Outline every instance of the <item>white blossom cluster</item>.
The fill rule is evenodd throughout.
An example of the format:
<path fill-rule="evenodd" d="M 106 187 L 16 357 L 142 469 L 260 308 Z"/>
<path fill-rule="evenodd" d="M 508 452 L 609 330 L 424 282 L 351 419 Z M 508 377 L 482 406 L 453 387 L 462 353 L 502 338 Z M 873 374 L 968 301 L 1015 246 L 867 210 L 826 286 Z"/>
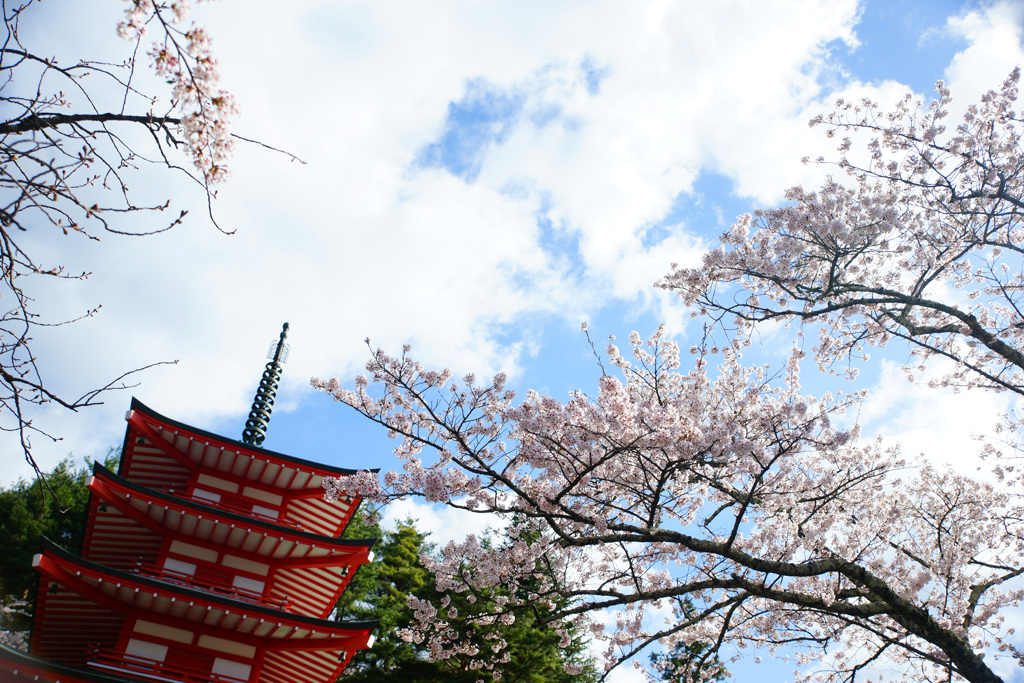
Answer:
<path fill-rule="evenodd" d="M 225 179 L 228 172 L 226 163 L 234 148 L 230 130 L 231 122 L 238 112 L 234 97 L 221 87 L 216 58 L 212 56 L 210 40 L 204 28 L 194 23 L 186 29 L 181 28 L 187 23 L 190 10 L 188 0 L 175 0 L 169 3 L 156 0 L 124 0 L 130 5 L 118 27 L 119 36 L 127 40 L 140 42 L 150 26 L 158 27 L 158 37 L 148 52 L 157 74 L 172 83 L 172 110 L 179 115 L 181 132 L 189 154 L 208 185 Z"/>
<path fill-rule="evenodd" d="M 788 190 L 789 205 L 744 216 L 722 237 L 722 246 L 707 253 L 700 268 L 676 267 L 658 284 L 723 324 L 747 330 L 756 322 L 777 319 L 817 323 L 819 334 L 814 352 L 820 367 L 856 374 L 856 360 L 867 360 L 867 348 L 901 340 L 910 344 L 913 360 L 904 367 L 912 380 L 932 357 L 955 360 L 950 373 L 935 383 L 962 388 L 978 386 L 1024 393 L 1024 274 L 1019 258 L 1024 249 L 1024 170 L 1021 165 L 1021 114 L 1017 109 L 1019 70 L 1014 70 L 999 91 L 989 91 L 951 132 L 945 126 L 951 94 L 941 81 L 937 99 L 924 109 L 907 95 L 891 112 L 882 112 L 876 103 L 838 101 L 832 115 L 817 117 L 811 124 L 825 126 L 830 137 L 841 136 L 837 165 L 846 175 L 812 191 L 799 187 Z M 851 152 L 855 140 L 866 136 L 867 160 L 861 163 Z M 734 283 L 745 295 L 726 287 Z"/>

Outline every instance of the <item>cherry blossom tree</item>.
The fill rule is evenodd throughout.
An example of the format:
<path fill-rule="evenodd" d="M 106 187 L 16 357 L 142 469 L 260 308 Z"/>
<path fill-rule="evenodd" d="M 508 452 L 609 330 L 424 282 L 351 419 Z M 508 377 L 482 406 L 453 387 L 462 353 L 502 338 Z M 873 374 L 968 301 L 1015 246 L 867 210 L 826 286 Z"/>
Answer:
<path fill-rule="evenodd" d="M 512 516 L 527 528 L 525 540 L 498 551 L 473 537 L 447 546 L 432 567 L 440 589 L 489 600 L 497 587 L 531 586 L 523 599 L 509 598 L 481 618 L 510 620 L 536 602 L 554 606 L 552 628 L 584 628 L 605 644 L 608 670 L 657 642 L 668 650 L 695 644 L 688 659 L 692 680 L 711 679 L 734 652 L 753 649 L 752 656 L 796 656 L 800 681 L 896 680 L 998 682 L 996 660 L 1022 661 L 1005 618 L 1024 596 L 1024 512 L 1017 482 L 1000 488 L 900 455 L 897 448 L 862 440 L 850 414 L 865 396 L 859 392 L 811 397 L 801 391 L 799 346 L 778 373 L 742 364 L 754 324 L 775 319 L 813 320 L 821 324 L 816 359 L 827 369 L 842 359 L 853 376 L 866 345 L 904 339 L 920 358 L 944 357 L 957 363 L 944 383 L 1021 393 L 1020 242 L 1017 233 L 1021 175 L 1015 72 L 999 92 L 989 93 L 948 136 L 942 126 L 950 96 L 941 85 L 938 102 L 922 112 L 907 99 L 886 115 L 870 103 L 840 106 L 825 120 L 831 134 L 866 130 L 868 159 L 860 164 L 843 138 L 839 166 L 851 179 L 789 194 L 792 205 L 741 219 L 699 270 L 676 269 L 662 281 L 730 333 L 717 349 L 705 341 L 690 348 L 694 367 L 684 369 L 678 346 L 660 330 L 646 341 L 634 332 L 626 354 L 610 341 L 594 395 L 577 392 L 564 401 L 530 392 L 518 404 L 501 374 L 488 382 L 425 369 L 404 351 L 397 358 L 372 349 L 367 374 L 346 389 L 336 378 L 312 383 L 389 431 L 404 468 L 381 476 L 368 472 L 327 483 L 327 497 L 355 494 L 382 502 L 410 495 L 474 512 Z M 501 657 L 501 645 L 480 650 L 459 637 L 458 614 L 413 600 L 419 623 L 406 637 L 427 643 L 433 658 L 471 650 L 485 665 Z"/>
<path fill-rule="evenodd" d="M 820 325 L 814 353 L 821 367 L 856 371 L 856 360 L 865 357 L 866 346 L 884 346 L 894 339 L 909 343 L 916 361 L 905 365 L 910 374 L 922 369 L 927 359 L 942 357 L 953 361 L 951 370 L 939 383 L 961 387 L 978 385 L 1024 395 L 1024 275 L 1020 260 L 1024 250 L 1024 165 L 1020 141 L 1022 118 L 1017 106 L 1019 68 L 1008 77 L 999 91 L 988 92 L 950 133 L 944 128 L 952 95 L 940 81 L 937 99 L 925 110 L 908 95 L 891 112 L 883 113 L 875 102 L 838 102 L 834 113 L 811 121 L 841 140 L 837 165 L 844 175 L 811 192 L 799 186 L 788 191 L 789 205 L 744 216 L 722 237 L 722 246 L 707 253 L 700 269 L 676 267 L 658 283 L 726 326 L 749 329 L 751 324 L 774 320 L 812 321 Z M 866 151 L 853 144 L 855 140 L 866 142 Z"/>
<path fill-rule="evenodd" d="M 518 406 L 501 376 L 479 385 L 472 376 L 454 383 L 448 373 L 425 371 L 405 354 L 395 359 L 377 351 L 367 368 L 384 395 L 372 397 L 368 378 L 345 390 L 334 380 L 313 384 L 390 430 L 401 441 L 396 450 L 405 470 L 385 474 L 381 483 L 371 472 L 332 482 L 328 496 L 357 494 L 383 501 L 410 494 L 475 512 L 510 514 L 532 521 L 537 540 L 496 551 L 474 538 L 448 546 L 434 566 L 439 589 L 485 596 L 498 587 L 535 586 L 526 600 L 510 600 L 488 618 L 507 619 L 537 600 L 569 604 L 555 616 L 606 640 L 609 667 L 651 644 L 705 643 L 694 667 L 703 672 L 725 645 L 762 647 L 771 655 L 791 646 L 803 646 L 802 663 L 819 662 L 812 674 L 849 682 L 881 659 L 893 659 L 919 680 L 999 681 L 982 655 L 984 648 L 1008 646 L 1001 613 L 1020 602 L 1021 592 L 1012 581 L 1021 574 L 1022 511 L 1016 498 L 969 479 L 904 460 L 876 443 L 857 445 L 856 433 L 835 428 L 832 421 L 859 397 L 813 399 L 800 394 L 797 351 L 779 381 L 740 364 L 739 342 L 729 349 L 713 378 L 702 354 L 691 371 L 681 371 L 678 347 L 659 332 L 646 342 L 631 335 L 632 363 L 611 343 L 607 351 L 614 371 L 601 376 L 595 398 L 577 392 L 565 403 L 530 392 Z M 420 630 L 409 637 L 428 639 L 433 656 L 444 657 L 468 646 L 454 639 L 453 616 L 417 603 Z M 590 615 L 610 608 L 617 616 L 610 633 Z M 428 465 L 420 457 L 425 446 L 437 454 Z"/>
<path fill-rule="evenodd" d="M 7 303 L 0 314 L 0 429 L 18 434 L 24 457 L 39 472 L 30 450 L 33 435 L 55 438 L 33 419 L 31 406 L 53 402 L 73 411 L 97 403 L 104 391 L 124 387 L 128 373 L 77 397 L 59 395 L 48 388 L 31 347 L 33 332 L 40 325 L 60 325 L 71 321 L 42 319 L 36 311 L 32 285 L 39 278 L 86 278 L 88 273 L 70 272 L 58 263 L 45 263 L 34 255 L 31 245 L 42 233 L 59 238 L 98 240 L 101 232 L 138 235 L 167 230 L 182 222 L 186 210 L 143 228 L 145 214 L 159 214 L 170 208 L 170 202 L 138 204 L 129 192 L 128 181 L 145 167 L 185 174 L 212 200 L 214 186 L 225 178 L 233 141 L 229 126 L 237 111 L 232 96 L 220 87 L 216 62 L 205 29 L 189 21 L 188 0 L 130 0 L 117 32 L 128 42 L 127 59 L 120 64 L 83 60 L 64 65 L 35 46 L 23 44 L 22 22 L 41 21 L 41 0 L 19 0 L 2 4 L 5 35 L 0 50 L 0 224 L 0 294 Z M 169 93 L 145 93 L 140 89 L 147 62 L 170 88 Z M 82 312 L 83 318 L 95 314 L 94 309 Z"/>

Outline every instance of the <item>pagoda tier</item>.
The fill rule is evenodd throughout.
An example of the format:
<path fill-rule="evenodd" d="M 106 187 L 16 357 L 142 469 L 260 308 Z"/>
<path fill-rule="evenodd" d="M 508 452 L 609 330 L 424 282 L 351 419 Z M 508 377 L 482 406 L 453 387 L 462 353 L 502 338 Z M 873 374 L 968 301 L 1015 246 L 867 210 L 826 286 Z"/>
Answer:
<path fill-rule="evenodd" d="M 162 416 L 134 399 L 126 416 L 128 424 L 118 474 L 136 484 L 214 505 L 232 511 L 313 533 L 334 537 L 339 537 L 357 507 L 352 500 L 331 503 L 324 499 L 323 481 L 325 477 L 336 477 L 354 474 L 355 470 L 330 467 L 251 446 L 187 426 Z"/>
<path fill-rule="evenodd" d="M 81 559 L 47 541 L 33 562 L 42 576 L 36 610 L 48 616 L 32 633 L 32 654 L 54 662 L 120 674 L 146 672 L 204 670 L 209 680 L 227 683 L 262 680 L 278 683 L 318 683 L 335 680 L 355 650 L 367 647 L 375 622 L 337 622 L 303 616 L 138 574 L 113 569 Z M 259 678 L 252 677 L 254 670 L 263 672 Z"/>
<path fill-rule="evenodd" d="M 173 582 L 200 587 L 259 604 L 266 604 L 295 613 L 326 619 L 358 567 L 373 558 L 367 541 L 333 539 L 233 513 L 213 506 L 135 485 L 97 464 L 87 486 L 93 494 L 87 533 L 81 557 L 113 568 L 159 577 Z"/>
<path fill-rule="evenodd" d="M 326 477 L 343 477 L 354 472 L 302 460 L 208 433 L 165 418 L 133 399 L 118 475 L 97 464 L 87 484 L 90 492 L 87 528 L 80 557 L 48 542 L 33 562 L 41 577 L 35 608 L 29 654 L 14 662 L 0 650 L 0 674 L 15 667 L 30 679 L 54 683 L 164 681 L 187 683 L 333 683 L 356 650 L 370 646 L 375 622 L 338 622 L 327 619 L 357 568 L 372 559 L 372 540 L 343 540 L 339 538 L 358 506 L 359 499 L 326 502 L 322 485 Z"/>

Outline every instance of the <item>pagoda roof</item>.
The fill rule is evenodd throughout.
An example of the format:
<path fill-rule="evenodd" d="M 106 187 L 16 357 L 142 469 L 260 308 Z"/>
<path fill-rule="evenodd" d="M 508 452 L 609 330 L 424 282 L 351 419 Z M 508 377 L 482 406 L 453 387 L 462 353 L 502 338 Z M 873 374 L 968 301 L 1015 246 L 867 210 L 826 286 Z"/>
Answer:
<path fill-rule="evenodd" d="M 223 509 L 196 499 L 190 499 L 142 486 L 117 475 L 98 462 L 93 465 L 93 475 L 103 483 L 103 492 L 127 501 L 171 532 L 184 532 L 194 539 L 207 540 L 233 548 L 239 548 L 273 559 L 288 560 L 356 554 L 373 546 L 378 539 L 340 539 L 306 531 L 283 524 L 279 524 Z M 196 520 L 189 528 L 182 530 L 183 519 L 198 518 L 210 521 L 210 527 L 219 522 L 245 536 L 232 539 L 231 535 L 215 537 Z M 288 538 L 289 544 L 268 547 L 263 543 L 256 544 L 256 537 Z M 154 511 L 154 506 L 164 512 Z"/>
<path fill-rule="evenodd" d="M 42 552 L 35 557 L 33 563 L 42 576 L 38 593 L 32 640 L 32 652 L 71 664 L 81 664 L 90 643 L 109 641 L 118 634 L 125 618 L 133 618 L 156 624 L 175 633 L 193 633 L 197 643 L 204 637 L 235 642 L 264 652 L 265 666 L 271 667 L 278 683 L 326 683 L 334 680 L 354 651 L 368 646 L 376 621 L 336 622 L 283 611 L 172 583 L 106 567 L 80 558 L 44 538 Z"/>
<path fill-rule="evenodd" d="M 88 560 L 122 568 L 136 561 L 153 563 L 161 538 L 172 537 L 213 552 L 226 552 L 268 564 L 275 569 L 275 597 L 285 600 L 302 613 L 325 616 L 331 611 L 357 567 L 369 561 L 369 550 L 377 539 L 357 540 L 339 539 L 310 533 L 220 509 L 215 506 L 142 487 L 118 476 L 97 463 L 88 484 L 94 495 L 91 502 L 90 524 L 81 555 Z M 138 533 L 142 529 L 150 531 L 149 538 Z M 100 499 L 108 503 L 101 512 Z"/>
<path fill-rule="evenodd" d="M 323 479 L 355 474 L 358 470 L 333 467 L 270 451 L 186 425 L 159 414 L 133 398 L 131 407 L 126 416 L 128 422 L 118 474 L 122 477 L 147 487 L 184 492 L 190 483 L 204 477 L 219 477 L 245 488 L 283 496 L 288 508 L 280 521 L 302 526 L 317 533 L 338 537 L 355 510 L 358 500 L 344 500 L 331 504 L 324 499 Z"/>
<path fill-rule="evenodd" d="M 107 597 L 106 604 L 120 603 L 126 611 L 142 610 L 151 617 L 165 614 L 184 621 L 251 635 L 260 639 L 263 645 L 273 647 L 268 641 L 286 641 L 311 638 L 308 634 L 315 634 L 307 645 L 317 645 L 316 641 L 336 637 L 352 638 L 361 633 L 367 634 L 376 627 L 377 621 L 336 622 L 284 611 L 133 573 L 110 568 L 78 557 L 44 537 L 42 541 L 42 553 L 36 555 L 33 563 L 51 580 L 59 581 L 74 577 L 93 589 L 94 597 Z M 170 606 L 180 601 L 187 603 L 187 608 L 179 615 Z M 199 606 L 205 612 L 223 612 L 214 618 L 198 613 Z M 47 564 L 47 558 L 53 559 L 53 564 Z M 270 622 L 277 624 L 277 628 L 271 628 Z M 52 574 L 54 567 L 60 571 Z"/>
<path fill-rule="evenodd" d="M 129 411 L 137 411 L 145 416 L 150 423 L 163 425 L 196 441 L 207 441 L 224 446 L 228 450 L 255 456 L 261 459 L 291 466 L 321 476 L 336 476 L 351 475 L 363 470 L 348 469 L 330 466 L 304 459 L 268 450 L 191 426 L 167 417 L 150 408 L 133 396 Z"/>

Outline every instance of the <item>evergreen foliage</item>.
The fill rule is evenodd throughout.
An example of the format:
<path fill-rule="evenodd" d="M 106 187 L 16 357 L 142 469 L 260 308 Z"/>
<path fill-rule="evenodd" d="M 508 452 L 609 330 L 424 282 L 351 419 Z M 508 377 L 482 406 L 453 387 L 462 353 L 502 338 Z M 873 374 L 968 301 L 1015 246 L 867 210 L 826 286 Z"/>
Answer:
<path fill-rule="evenodd" d="M 446 596 L 436 590 L 433 577 L 420 558 L 435 551 L 426 534 L 417 530 L 413 520 L 400 521 L 395 531 L 383 532 L 360 514 L 352 521 L 345 535 L 352 538 L 380 537 L 377 560 L 360 568 L 338 605 L 338 617 L 348 619 L 379 619 L 374 647 L 356 653 L 341 679 L 347 683 L 379 683 L 397 681 L 472 683 L 479 680 L 490 682 L 499 679 L 511 683 L 557 683 L 573 681 L 595 681 L 598 677 L 586 652 L 584 640 L 575 632 L 568 647 L 560 647 L 558 634 L 544 622 L 551 609 L 539 605 L 518 615 L 512 624 L 496 622 L 485 628 L 464 618 L 484 614 L 494 609 L 494 601 L 500 591 L 488 596 L 472 596 L 462 593 Z M 477 659 L 469 652 L 455 653 L 446 658 L 429 661 L 424 645 L 415 642 L 415 634 L 408 630 L 414 624 L 414 613 L 407 603 L 408 595 L 429 602 L 436 609 L 455 615 L 451 619 L 452 627 L 467 631 L 480 648 L 488 647 L 499 638 L 507 642 L 508 660 L 493 673 L 478 669 Z M 583 665 L 583 674 L 570 675 L 562 668 L 567 662 Z M 413 639 L 403 639 L 403 631 Z"/>
<path fill-rule="evenodd" d="M 669 651 L 652 653 L 650 657 L 653 671 L 657 673 L 661 680 L 677 683 L 719 682 L 726 680 L 727 672 L 716 650 L 710 647 L 708 643 L 703 641 L 696 641 L 688 645 L 680 640 Z M 683 615 L 688 619 L 696 617 L 696 611 L 691 600 L 685 599 L 682 606 Z"/>
<path fill-rule="evenodd" d="M 660 675 L 660 679 L 674 683 L 694 683 L 712 681 L 724 681 L 726 677 L 726 670 L 717 655 L 705 642 L 698 641 L 690 645 L 680 642 L 668 652 L 654 653 L 650 656 L 653 670 Z"/>
<path fill-rule="evenodd" d="M 0 531 L 0 595 L 21 598 L 27 598 L 35 585 L 36 574 L 32 568 L 32 558 L 39 551 L 40 539 L 45 537 L 74 552 L 79 550 L 83 538 L 88 506 L 89 494 L 86 483 L 92 471 L 91 461 L 87 458 L 84 465 L 76 466 L 68 456 L 44 479 L 22 480 L 0 490 Z M 109 468 L 116 468 L 120 452 L 113 448 L 102 461 Z"/>
<path fill-rule="evenodd" d="M 24 633 L 29 627 L 31 615 L 29 606 L 38 576 L 32 567 L 32 558 L 39 550 L 41 538 L 45 537 L 75 552 L 79 551 L 84 535 L 89 497 L 86 482 L 92 471 L 91 462 L 87 457 L 85 464 L 77 467 L 68 456 L 44 479 L 22 480 L 0 490 L 0 562 L 0 642 L 16 647 L 22 647 Z M 102 462 L 109 468 L 116 468 L 120 451 L 112 448 Z"/>

